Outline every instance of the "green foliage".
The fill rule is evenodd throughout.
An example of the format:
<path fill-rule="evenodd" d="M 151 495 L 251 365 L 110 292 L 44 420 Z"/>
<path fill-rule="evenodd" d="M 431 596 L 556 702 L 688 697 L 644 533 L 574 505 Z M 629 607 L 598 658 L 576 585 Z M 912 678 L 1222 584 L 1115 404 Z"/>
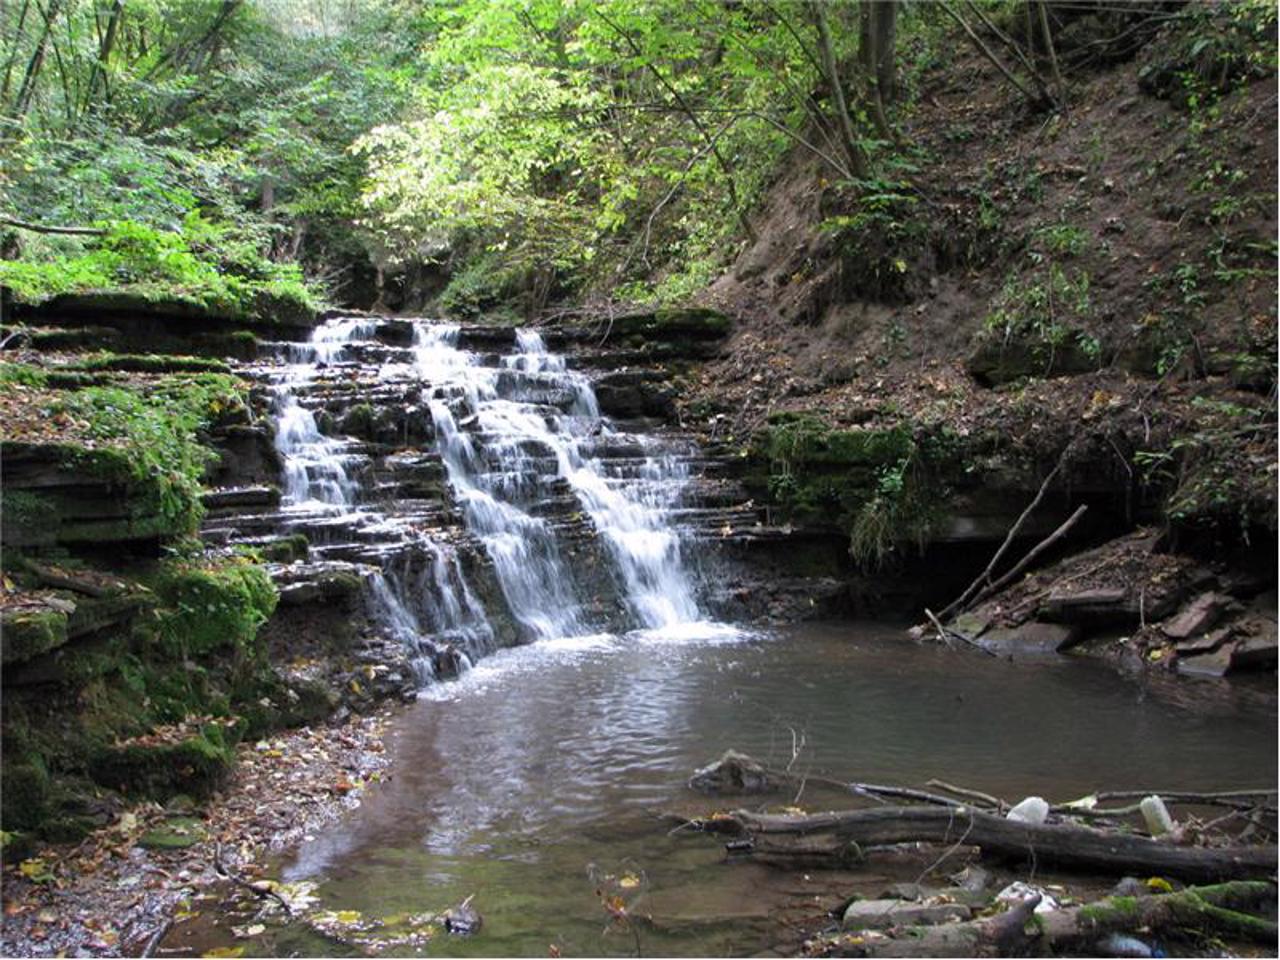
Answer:
<path fill-rule="evenodd" d="M 233 557 L 221 561 L 171 564 L 156 583 L 156 593 L 164 605 L 159 615 L 157 634 L 160 643 L 173 655 L 201 657 L 219 649 L 230 649 L 251 658 L 256 656 L 255 642 L 258 629 L 274 611 L 278 597 L 275 587 L 263 567 L 244 557 Z"/>
<path fill-rule="evenodd" d="M 937 519 L 939 504 L 946 494 L 945 476 L 958 467 L 960 452 L 950 435 L 915 435 L 906 423 L 882 430 L 836 430 L 811 415 L 786 415 L 776 416 L 754 445 L 753 454 L 768 463 L 767 491 L 787 515 L 803 521 L 838 525 L 849 532 L 851 554 L 858 564 L 874 569 L 887 563 L 905 542 L 923 547 Z"/>
<path fill-rule="evenodd" d="M 234 266 L 212 258 L 213 249 L 200 250 L 201 242 L 208 248 L 220 234 L 195 214 L 187 216 L 187 229 L 182 232 L 159 230 L 131 221 L 116 221 L 105 224 L 106 234 L 79 256 L 60 256 L 46 261 L 34 260 L 0 261 L 0 283 L 10 287 L 19 299 L 34 303 L 62 294 L 121 290 L 145 299 L 185 301 L 214 312 L 239 317 L 267 317 L 263 302 L 287 302 L 306 312 L 314 313 L 320 305 L 304 282 L 296 265 L 273 264 L 237 246 L 232 248 L 241 259 Z M 191 237 L 201 238 L 193 248 Z"/>
<path fill-rule="evenodd" d="M 984 320 L 985 335 L 1005 346 L 1012 342 L 1027 350 L 1037 369 L 1032 371 L 1046 376 L 1058 369 L 1073 369 L 1082 357 L 1095 363 L 1100 360 L 1101 342 L 1079 328 L 1092 316 L 1092 306 L 1089 293 L 1090 279 L 1085 270 L 1065 270 L 1056 262 L 1049 260 L 1032 272 L 1011 274 L 1000 292 L 993 300 L 993 310 Z"/>
<path fill-rule="evenodd" d="M 909 271 L 918 266 L 918 262 L 927 250 L 930 234 L 927 221 L 918 208 L 920 200 L 907 180 L 875 179 L 856 183 L 851 201 L 853 213 L 828 217 L 820 226 L 821 231 L 831 236 L 839 248 L 846 278 L 845 291 L 892 302 L 905 299 Z"/>
<path fill-rule="evenodd" d="M 1140 82 L 1155 92 L 1172 97 L 1186 107 L 1194 117 L 1201 111 L 1212 109 L 1220 96 L 1238 85 L 1273 75 L 1277 65 L 1276 42 L 1277 12 L 1275 4 L 1262 0 L 1241 0 L 1231 4 L 1190 4 L 1183 13 L 1179 30 L 1172 32 L 1161 62 L 1147 67 L 1139 74 Z"/>
<path fill-rule="evenodd" d="M 214 458 L 213 452 L 199 442 L 202 432 L 222 417 L 244 415 L 245 386 L 235 378 L 224 374 L 201 374 L 163 378 L 144 393 L 125 387 L 92 387 L 70 393 L 53 401 L 47 411 L 50 416 L 64 415 L 76 421 L 90 445 L 68 448 L 69 465 L 108 480 L 133 484 L 142 492 L 145 508 L 161 516 L 173 532 L 194 532 L 202 515 L 199 484 L 207 464 Z"/>
<path fill-rule="evenodd" d="M 38 367 L 29 364 L 6 362 L 0 362 L 0 385 L 14 385 L 32 387 L 42 387 L 46 385 L 48 379 L 45 371 Z"/>
<path fill-rule="evenodd" d="M 1144 485 L 1165 493 L 1164 510 L 1167 521 L 1185 527 L 1215 530 L 1248 540 L 1253 524 L 1275 528 L 1274 482 L 1250 451 L 1250 442 L 1275 433 L 1275 412 L 1262 405 L 1254 406 L 1196 396 L 1191 403 L 1194 426 L 1176 435 L 1166 448 L 1136 451 L 1134 458 Z"/>

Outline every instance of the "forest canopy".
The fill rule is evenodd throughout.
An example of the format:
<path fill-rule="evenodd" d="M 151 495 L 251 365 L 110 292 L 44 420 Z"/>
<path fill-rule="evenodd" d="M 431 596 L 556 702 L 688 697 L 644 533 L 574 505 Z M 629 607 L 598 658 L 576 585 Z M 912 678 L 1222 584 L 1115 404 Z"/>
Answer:
<path fill-rule="evenodd" d="M 1032 4 L 1002 0 L 956 3 L 669 0 L 348 0 L 13 0 L 2 7 L 0 218 L 37 227 L 79 228 L 79 233 L 10 230 L 0 277 L 22 299 L 120 285 L 186 297 L 233 312 L 252 312 L 261 291 L 311 309 L 321 302 L 382 301 L 385 278 L 396 272 L 436 269 L 440 306 L 464 314 L 511 302 L 535 311 L 551 299 L 603 290 L 622 300 L 681 299 L 706 285 L 754 232 L 751 215 L 790 150 L 815 163 L 824 184 L 888 204 L 909 196 L 918 158 L 909 127 L 920 75 L 946 58 L 957 37 L 969 36 L 997 66 L 1029 111 L 1065 107 L 1073 62 L 1068 30 L 1083 15 L 1108 21 L 1102 40 L 1118 43 L 1179 13 L 1179 4 L 1059 3 L 1038 23 Z M 1206 20 L 1199 37 L 1213 66 L 1275 26 L 1273 5 L 1241 2 Z"/>

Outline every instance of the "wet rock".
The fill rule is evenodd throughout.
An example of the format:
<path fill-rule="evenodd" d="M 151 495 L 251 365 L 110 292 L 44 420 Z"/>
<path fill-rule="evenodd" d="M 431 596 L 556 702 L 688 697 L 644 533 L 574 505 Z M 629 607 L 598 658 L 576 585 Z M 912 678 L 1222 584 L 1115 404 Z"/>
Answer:
<path fill-rule="evenodd" d="M 975 893 L 979 893 L 985 890 L 991 879 L 990 873 L 979 865 L 969 865 L 949 877 L 952 883 L 961 889 Z"/>
<path fill-rule="evenodd" d="M 1234 633 L 1234 629 L 1231 625 L 1207 633 L 1195 639 L 1178 643 L 1175 648 L 1179 657 L 1190 657 L 1215 652 Z"/>
<path fill-rule="evenodd" d="M 1173 618 L 1161 625 L 1161 629 L 1169 639 L 1182 640 L 1201 635 L 1215 625 L 1220 619 L 1230 603 L 1230 598 L 1214 592 L 1209 592 L 1201 595 Z"/>
<path fill-rule="evenodd" d="M 1274 668 L 1277 663 L 1277 636 L 1275 624 L 1272 624 L 1268 633 L 1243 639 L 1236 644 L 1231 653 L 1230 665 L 1232 670 Z"/>
<path fill-rule="evenodd" d="M 990 626 L 991 622 L 990 618 L 974 612 L 967 612 L 956 617 L 948 624 L 949 628 L 971 639 L 975 639 L 983 635 Z"/>
<path fill-rule="evenodd" d="M 1191 676 L 1212 677 L 1223 677 L 1231 670 L 1233 649 L 1229 647 L 1224 647 L 1210 653 L 1189 657 L 1181 658 L 1177 661 L 1176 669 L 1179 674 Z"/>
<path fill-rule="evenodd" d="M 442 917 L 444 927 L 451 935 L 468 936 L 479 932 L 483 923 L 481 915 L 471 905 L 472 897 L 469 897 L 460 904 L 445 911 Z"/>
<path fill-rule="evenodd" d="M 774 786 L 772 779 L 762 765 L 752 757 L 729 749 L 716 761 L 696 771 L 688 782 L 689 787 L 699 792 L 710 794 L 746 794 L 766 792 Z"/>
<path fill-rule="evenodd" d="M 970 919 L 972 911 L 968 906 L 957 904 L 928 904 L 886 899 L 855 901 L 849 905 L 842 918 L 842 927 L 847 930 L 868 929 L 882 929 L 894 926 L 926 925 Z"/>
<path fill-rule="evenodd" d="M 190 817 L 172 817 L 162 825 L 145 832 L 139 840 L 137 845 L 146 849 L 164 850 L 187 849 L 206 839 L 208 833 L 201 821 Z"/>
<path fill-rule="evenodd" d="M 273 508 L 279 505 L 281 498 L 280 489 L 273 485 L 251 485 L 253 486 L 234 487 L 208 491 L 202 494 L 201 500 L 208 511 L 232 508 L 248 508 L 252 507 Z"/>
<path fill-rule="evenodd" d="M 982 636 L 980 643 L 989 649 L 1002 654 L 1021 655 L 1048 654 L 1063 651 L 1079 643 L 1084 636 L 1080 625 L 1033 621 L 1016 627 L 989 628 Z"/>
<path fill-rule="evenodd" d="M 1057 622 L 1073 623 L 1094 628 L 1108 626 L 1126 626 L 1135 624 L 1144 618 L 1148 622 L 1165 618 L 1174 612 L 1184 595 L 1185 587 L 1170 583 L 1157 590 L 1151 589 L 1139 592 L 1122 587 L 1100 587 L 1081 590 L 1055 589 L 1050 593 L 1039 613 L 1044 619 Z"/>

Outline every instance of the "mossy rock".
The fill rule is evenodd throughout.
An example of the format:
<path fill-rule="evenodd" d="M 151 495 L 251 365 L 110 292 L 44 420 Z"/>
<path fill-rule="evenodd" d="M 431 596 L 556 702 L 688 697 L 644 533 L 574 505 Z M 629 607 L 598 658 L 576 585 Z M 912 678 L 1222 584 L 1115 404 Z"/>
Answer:
<path fill-rule="evenodd" d="M 255 293 L 249 315 L 256 320 L 276 326 L 311 327 L 318 321 L 318 313 L 312 306 L 288 291 L 261 290 Z"/>
<path fill-rule="evenodd" d="M 1061 343 L 1053 344 L 1036 337 L 1016 337 L 1007 340 L 994 334 L 984 334 L 966 360 L 966 370 L 982 385 L 992 387 L 1029 377 L 1047 377 L 1068 376 L 1095 371 L 1100 367 L 1099 357 L 1082 346 L 1085 339 L 1079 331 L 1068 331 Z"/>
<path fill-rule="evenodd" d="M 85 815 L 66 815 L 47 818 L 40 826 L 39 833 L 42 840 L 51 843 L 77 843 L 95 830 L 105 825 L 101 818 Z"/>
<path fill-rule="evenodd" d="M 108 747 L 89 760 L 90 773 L 97 782 L 132 796 L 145 796 L 160 799 L 181 792 L 200 799 L 207 798 L 221 785 L 234 760 L 233 745 L 219 726 L 209 725 L 202 732 L 177 741 L 154 744 L 130 743 Z"/>
<path fill-rule="evenodd" d="M 229 647 L 248 651 L 254 649 L 258 627 L 268 619 L 277 604 L 276 589 L 262 566 L 249 562 L 234 560 L 216 565 L 176 565 L 167 570 L 156 585 L 157 595 L 165 606 L 160 619 L 160 640 L 170 653 L 186 658 Z"/>
<path fill-rule="evenodd" d="M 0 652 L 0 662 L 6 665 L 25 662 L 64 645 L 68 638 L 68 613 L 63 611 L 46 609 L 35 611 L 5 611 L 0 617 Z"/>
<path fill-rule="evenodd" d="M 62 510 L 53 496 L 11 487 L 0 492 L 0 522 L 2 526 L 2 539 L 5 544 L 13 547 L 50 544 L 55 543 Z M 7 444 L 0 444 L 0 457 L 9 458 L 11 447 Z"/>
<path fill-rule="evenodd" d="M 37 827 L 46 815 L 50 792 L 50 779 L 42 759 L 38 754 L 29 753 L 11 760 L 6 756 L 1 776 L 0 793 L 0 824 L 6 830 L 23 830 Z"/>
<path fill-rule="evenodd" d="M 812 415 L 781 414 L 771 418 L 768 427 L 754 440 L 755 453 L 771 461 L 792 464 L 828 465 L 847 468 L 858 467 L 876 467 L 894 463 L 911 454 L 915 441 L 908 426 L 903 424 L 884 429 L 833 429 Z"/>
<path fill-rule="evenodd" d="M 696 307 L 672 308 L 660 308 L 655 311 L 622 315 L 612 319 L 612 334 L 638 346 L 644 343 L 646 339 L 692 338 L 697 339 L 721 339 L 729 333 L 732 324 L 728 317 L 712 309 Z"/>
<path fill-rule="evenodd" d="M 173 373 L 231 373 L 231 368 L 224 361 L 210 358 L 190 356 L 176 356 L 156 354 L 103 354 L 78 361 L 71 365 L 73 369 L 84 371 L 110 371 L 164 374 Z"/>
<path fill-rule="evenodd" d="M 200 820 L 186 816 L 169 818 L 163 824 L 145 832 L 138 841 L 137 845 L 145 849 L 154 850 L 172 850 L 185 849 L 195 845 L 208 837 L 208 831 Z"/>
<path fill-rule="evenodd" d="M 237 710 L 245 722 L 245 736 L 251 739 L 262 736 L 276 729 L 308 725 L 326 720 L 341 703 L 337 693 L 321 682 L 299 679 L 286 682 L 273 674 L 235 691 L 234 698 L 238 705 Z"/>
<path fill-rule="evenodd" d="M 275 563 L 287 564 L 307 559 L 309 551 L 309 541 L 305 534 L 299 533 L 277 539 L 261 545 L 258 549 L 264 560 Z"/>

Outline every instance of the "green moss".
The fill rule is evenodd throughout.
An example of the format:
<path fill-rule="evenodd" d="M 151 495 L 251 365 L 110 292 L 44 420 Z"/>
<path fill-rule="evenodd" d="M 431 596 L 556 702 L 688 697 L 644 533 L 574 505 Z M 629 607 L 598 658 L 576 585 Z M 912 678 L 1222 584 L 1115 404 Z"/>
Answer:
<path fill-rule="evenodd" d="M 179 792 L 203 799 L 211 795 L 222 782 L 234 759 L 234 741 L 224 736 L 222 727 L 210 724 L 199 733 L 178 741 L 153 744 L 129 743 L 107 747 L 90 760 L 90 769 L 95 780 L 129 795 L 163 798 Z"/>
<path fill-rule="evenodd" d="M 152 354 L 118 354 L 103 352 L 77 361 L 70 365 L 72 369 L 84 371 L 120 371 L 164 374 L 184 372 L 230 374 L 230 367 L 223 361 L 209 358 Z"/>
<path fill-rule="evenodd" d="M 207 838 L 207 831 L 200 820 L 190 817 L 171 817 L 162 824 L 146 832 L 138 841 L 138 845 L 146 849 L 164 850 L 186 849 Z"/>
<path fill-rule="evenodd" d="M 263 559 L 271 562 L 287 564 L 306 559 L 309 551 L 309 541 L 305 534 L 298 533 L 274 540 L 259 547 L 259 551 Z"/>
<path fill-rule="evenodd" d="M 949 492 L 948 478 L 962 469 L 963 452 L 946 431 L 914 432 L 906 422 L 882 429 L 834 429 L 809 413 L 775 415 L 748 451 L 759 466 L 748 482 L 758 491 L 774 501 L 792 521 L 846 530 L 850 535 L 850 552 L 859 564 L 875 567 L 885 562 L 902 543 L 915 542 L 922 549 L 941 513 L 940 505 Z"/>
<path fill-rule="evenodd" d="M 158 635 L 166 650 L 184 659 L 190 656 L 200 656 L 221 648 L 231 648 L 253 653 L 258 628 L 274 611 L 278 598 L 275 587 L 263 568 L 243 556 L 212 564 L 175 564 L 168 568 L 158 581 L 156 591 L 165 608 L 159 612 Z"/>
<path fill-rule="evenodd" d="M 43 387 L 46 382 L 46 375 L 42 368 L 28 364 L 5 362 L 0 362 L 0 385 L 17 385 L 35 387 Z"/>
<path fill-rule="evenodd" d="M 133 516 L 159 534 L 174 535 L 195 531 L 201 517 L 200 480 L 215 454 L 199 442 L 201 432 L 231 414 L 243 417 L 246 394 L 244 384 L 232 377 L 216 373 L 164 378 L 144 392 L 122 387 L 95 387 L 76 391 L 54 402 L 49 411 L 51 415 L 64 414 L 84 423 L 88 438 L 102 443 L 93 449 L 68 445 L 63 465 L 97 479 L 128 486 L 134 494 Z"/>
<path fill-rule="evenodd" d="M 1098 903 L 1087 905 L 1080 908 L 1080 919 L 1096 924 L 1103 925 L 1114 924 L 1116 920 L 1131 917 L 1138 913 L 1139 905 L 1136 897 L 1128 896 L 1111 896 Z"/>
<path fill-rule="evenodd" d="M 49 496 L 22 489 L 0 489 L 0 516 L 5 542 L 12 544 L 24 544 L 51 541 L 59 523 L 60 510 L 57 503 Z"/>
<path fill-rule="evenodd" d="M 231 256 L 214 253 L 217 228 L 191 213 L 182 232 L 158 230 L 130 220 L 105 223 L 105 234 L 79 256 L 56 256 L 47 260 L 0 260 L 0 284 L 10 287 L 19 302 L 38 304 L 68 294 L 101 299 L 108 308 L 157 306 L 159 313 L 208 315 L 289 324 L 312 322 L 321 303 L 307 286 L 296 264 L 278 264 L 241 247 Z"/>
<path fill-rule="evenodd" d="M 0 619 L 2 638 L 3 664 L 24 662 L 65 644 L 67 639 L 67 613 L 55 610 L 34 611 L 5 611 Z"/>
<path fill-rule="evenodd" d="M 6 750 L 0 786 L 0 821 L 6 830 L 20 830 L 33 828 L 39 824 L 46 812 L 50 788 L 49 775 L 39 754 L 27 754 L 11 761 Z"/>

